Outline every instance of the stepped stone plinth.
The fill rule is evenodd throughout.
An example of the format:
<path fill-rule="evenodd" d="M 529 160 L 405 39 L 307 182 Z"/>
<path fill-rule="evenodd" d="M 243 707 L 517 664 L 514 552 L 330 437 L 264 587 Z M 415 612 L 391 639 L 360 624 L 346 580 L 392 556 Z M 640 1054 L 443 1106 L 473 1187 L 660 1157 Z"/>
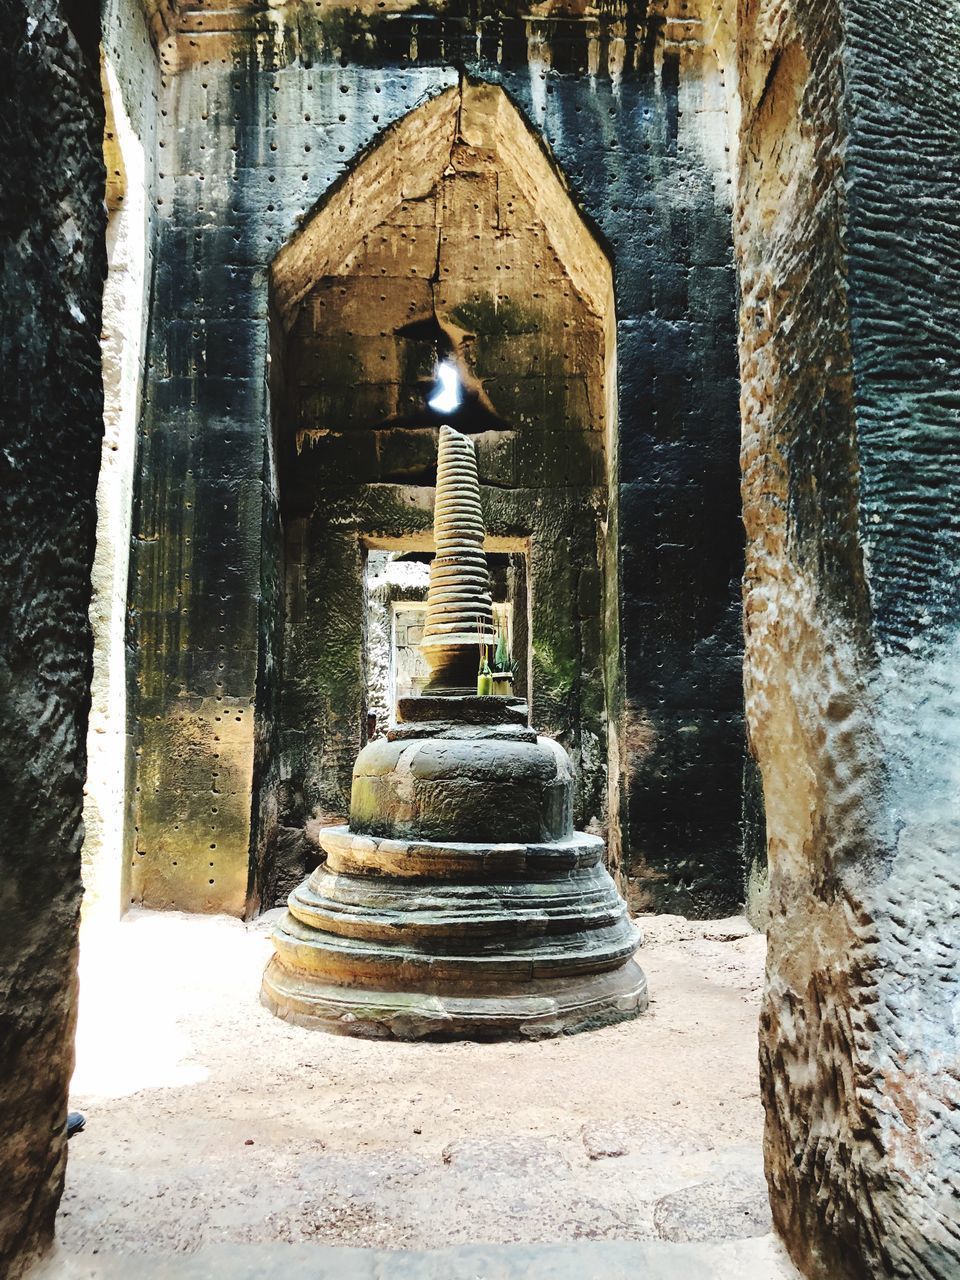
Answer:
<path fill-rule="evenodd" d="M 563 748 L 526 727 L 523 709 L 496 698 L 427 698 L 402 700 L 401 716 L 414 716 L 362 750 L 355 767 L 350 825 L 324 829 L 320 838 L 328 859 L 290 896 L 288 913 L 273 934 L 276 953 L 264 974 L 263 1002 L 283 1018 L 346 1034 L 407 1039 L 544 1037 L 633 1017 L 647 1005 L 645 977 L 632 958 L 640 938 L 603 863 L 604 841 L 572 829 L 573 771 Z"/>
<path fill-rule="evenodd" d="M 475 679 L 479 631 L 489 606 L 489 586 L 484 569 L 462 573 L 455 591 L 443 574 L 431 577 L 426 644 L 436 635 L 433 694 L 399 700 L 396 726 L 361 750 L 354 769 L 349 825 L 323 829 L 319 837 L 327 858 L 289 898 L 287 913 L 273 934 L 275 953 L 264 975 L 262 1001 L 283 1018 L 350 1035 L 401 1038 L 534 1038 L 581 1030 L 633 1017 L 647 1006 L 645 977 L 632 958 L 641 939 L 603 862 L 604 842 L 573 829 L 573 767 L 563 747 L 528 727 L 527 707 L 516 700 L 456 692 L 468 671 Z M 460 521 L 479 531 L 479 543 L 461 538 L 444 505 L 436 514 L 437 546 L 478 549 L 483 561 L 479 493 L 472 442 L 444 427 L 440 453 L 458 461 Z"/>

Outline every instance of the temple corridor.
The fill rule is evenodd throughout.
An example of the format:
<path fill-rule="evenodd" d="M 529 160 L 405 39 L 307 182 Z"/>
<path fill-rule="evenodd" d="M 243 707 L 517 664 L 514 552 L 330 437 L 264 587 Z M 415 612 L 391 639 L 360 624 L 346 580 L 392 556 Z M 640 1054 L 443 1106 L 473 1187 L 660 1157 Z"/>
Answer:
<path fill-rule="evenodd" d="M 67 1260 L 93 1262 L 93 1250 L 108 1255 L 175 1254 L 226 1244 L 312 1243 L 412 1250 L 467 1244 L 593 1240 L 753 1242 L 758 1252 L 769 1248 L 770 1215 L 763 1177 L 755 1037 L 765 942 L 742 918 L 702 923 L 666 916 L 646 918 L 643 960 L 655 994 L 647 1016 L 600 1031 L 531 1044 L 407 1044 L 318 1035 L 270 1016 L 254 997 L 276 912 L 247 925 L 231 918 L 134 911 L 83 949 L 77 1066 L 70 1101 L 87 1115 L 87 1130 L 73 1139 L 58 1232 Z M 793 1273 L 770 1271 L 765 1255 L 756 1280 Z M 126 1031 L 115 1034 L 119 1010 Z"/>

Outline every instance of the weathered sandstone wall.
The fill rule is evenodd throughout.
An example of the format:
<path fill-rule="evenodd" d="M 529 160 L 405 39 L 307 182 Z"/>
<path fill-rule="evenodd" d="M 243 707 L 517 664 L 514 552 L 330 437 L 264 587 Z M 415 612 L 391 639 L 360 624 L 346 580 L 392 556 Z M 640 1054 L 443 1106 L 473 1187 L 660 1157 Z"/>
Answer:
<path fill-rule="evenodd" d="M 50 1241 L 64 1174 L 67 1091 L 73 1057 L 85 743 L 91 660 L 91 636 L 88 615 L 102 416 L 99 336 L 104 250 L 103 104 L 99 76 L 99 31 L 95 8 L 49 0 L 12 0 L 0 7 L 0 172 L 0 368 L 0 856 L 0 1274 L 15 1278 Z"/>
<path fill-rule="evenodd" d="M 960 235 L 957 18 L 931 23 L 914 10 L 858 0 L 750 1 L 739 6 L 738 68 L 743 115 L 735 231 L 743 297 L 741 339 L 744 505 L 748 542 L 745 602 L 747 719 L 763 776 L 770 856 L 769 958 L 761 1037 L 768 1176 L 776 1224 L 805 1273 L 827 1280 L 868 1277 L 954 1277 L 960 1268 L 960 1084 L 958 1080 L 960 829 L 956 787 L 960 531 L 957 513 L 960 385 L 954 342 L 960 305 L 956 244 Z"/>

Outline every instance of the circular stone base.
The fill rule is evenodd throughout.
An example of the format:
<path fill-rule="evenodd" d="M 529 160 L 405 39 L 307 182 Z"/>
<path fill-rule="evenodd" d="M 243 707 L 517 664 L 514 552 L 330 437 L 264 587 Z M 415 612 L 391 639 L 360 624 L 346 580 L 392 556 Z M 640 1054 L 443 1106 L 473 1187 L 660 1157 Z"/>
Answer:
<path fill-rule="evenodd" d="M 531 1040 L 576 1033 L 634 1018 L 646 1009 L 648 1002 L 646 978 L 633 959 L 613 971 L 574 978 L 543 979 L 509 985 L 488 994 L 450 988 L 429 993 L 387 991 L 329 985 L 302 973 L 293 974 L 273 958 L 266 969 L 261 994 L 262 1003 L 275 1015 L 293 1023 L 334 1033 L 367 1038 L 407 1040 Z"/>

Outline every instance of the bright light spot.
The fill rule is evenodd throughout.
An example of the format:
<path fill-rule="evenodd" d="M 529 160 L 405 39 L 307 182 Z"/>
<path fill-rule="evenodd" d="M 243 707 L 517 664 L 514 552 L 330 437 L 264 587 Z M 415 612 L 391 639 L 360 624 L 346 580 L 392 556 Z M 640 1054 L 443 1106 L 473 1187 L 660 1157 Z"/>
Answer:
<path fill-rule="evenodd" d="M 434 393 L 428 400 L 428 405 L 438 413 L 452 413 L 458 408 L 462 400 L 462 391 L 459 373 L 454 362 L 450 360 L 445 360 L 438 367 Z"/>
<path fill-rule="evenodd" d="M 224 917 L 187 916 L 181 913 L 130 910 L 122 921 L 109 926 L 88 919 L 81 930 L 80 965 L 80 1004 L 76 1043 L 76 1066 L 70 1092 L 84 1111 L 96 1099 L 127 1097 L 146 1090 L 178 1089 L 201 1084 L 216 1075 L 218 1021 L 229 1006 L 229 987 L 244 970 L 243 955 L 251 953 L 243 981 L 245 991 L 254 992 L 269 944 L 266 932 L 252 942 L 243 923 Z"/>

